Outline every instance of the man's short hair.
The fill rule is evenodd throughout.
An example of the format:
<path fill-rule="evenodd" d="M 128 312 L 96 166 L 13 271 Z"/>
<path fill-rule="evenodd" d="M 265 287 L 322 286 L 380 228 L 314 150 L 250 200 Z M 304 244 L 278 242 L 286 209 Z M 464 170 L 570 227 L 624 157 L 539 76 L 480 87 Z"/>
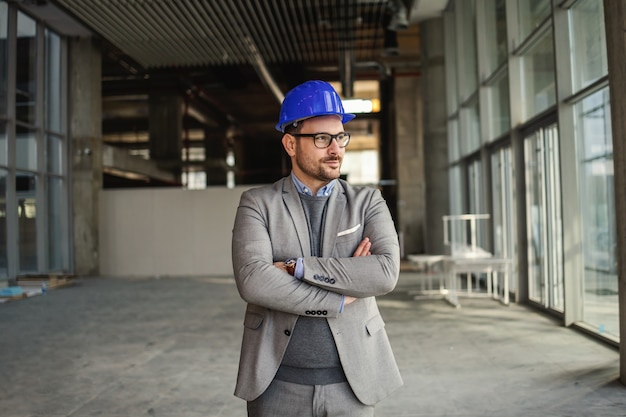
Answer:
<path fill-rule="evenodd" d="M 301 131 L 301 127 L 303 123 L 303 120 L 299 122 L 290 124 L 286 126 L 285 125 L 284 132 L 286 134 L 291 134 L 298 133 Z"/>

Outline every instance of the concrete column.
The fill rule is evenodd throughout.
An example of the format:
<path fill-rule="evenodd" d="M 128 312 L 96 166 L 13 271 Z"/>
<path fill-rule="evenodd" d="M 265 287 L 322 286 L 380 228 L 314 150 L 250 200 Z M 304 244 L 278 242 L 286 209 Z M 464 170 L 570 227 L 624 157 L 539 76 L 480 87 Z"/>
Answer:
<path fill-rule="evenodd" d="M 170 168 L 179 169 L 181 159 L 182 141 L 183 99 L 179 92 L 174 89 L 162 91 L 157 90 L 150 92 L 149 103 L 149 137 L 150 159 L 160 162 L 164 168 Z"/>
<path fill-rule="evenodd" d="M 225 164 L 227 150 L 225 145 L 226 139 L 224 139 L 226 133 L 221 130 L 218 132 L 207 129 L 205 131 L 205 135 L 206 183 L 207 186 L 226 185 L 227 178 Z"/>
<path fill-rule="evenodd" d="M 626 97 L 623 93 L 626 89 L 626 73 L 624 69 L 626 65 L 626 3 L 622 1 L 604 0 L 604 5 L 606 32 L 608 60 L 608 66 L 612 123 L 616 222 L 617 226 L 617 242 L 619 306 L 620 340 L 620 378 L 622 383 L 626 385 Z"/>
<path fill-rule="evenodd" d="M 385 77 L 380 82 L 380 97 L 381 103 L 380 130 L 380 147 L 379 151 L 380 167 L 380 177 L 383 182 L 381 192 L 386 201 L 398 232 L 401 233 L 402 229 L 400 225 L 398 212 L 397 173 L 397 157 L 396 120 L 395 81 L 395 77 Z"/>
<path fill-rule="evenodd" d="M 71 178 L 72 202 L 74 272 L 79 275 L 97 275 L 99 271 L 99 194 L 102 187 L 102 133 L 101 129 L 102 109 L 101 82 L 101 49 L 92 38 L 71 38 L 70 43 L 70 61 L 69 65 L 70 77 L 69 101 L 70 105 L 70 118 L 69 122 L 71 138 L 72 166 Z"/>
<path fill-rule="evenodd" d="M 425 195 L 424 145 L 423 141 L 422 102 L 422 78 L 416 74 L 396 75 L 395 82 L 395 109 L 397 156 L 396 175 L 398 180 L 397 193 L 397 201 L 398 231 L 401 237 L 403 255 L 424 253 Z"/>
<path fill-rule="evenodd" d="M 423 22 L 420 27 L 423 48 L 422 52 L 424 96 L 424 145 L 425 195 L 424 200 L 426 205 L 424 218 L 425 252 L 431 254 L 446 254 L 446 248 L 443 243 L 443 227 L 442 216 L 450 214 L 448 164 L 447 122 L 444 47 L 444 23 L 443 18 L 435 18 Z"/>

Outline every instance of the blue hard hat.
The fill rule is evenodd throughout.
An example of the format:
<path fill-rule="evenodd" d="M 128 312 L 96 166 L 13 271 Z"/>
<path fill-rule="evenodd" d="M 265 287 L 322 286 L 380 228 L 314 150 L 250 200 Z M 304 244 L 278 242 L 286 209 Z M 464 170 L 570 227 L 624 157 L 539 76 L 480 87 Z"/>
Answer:
<path fill-rule="evenodd" d="M 353 119 L 356 115 L 348 113 L 345 114 L 341 99 L 337 93 L 331 85 L 324 81 L 315 80 L 313 81 L 308 81 L 295 87 L 286 94 L 281 107 L 279 117 L 279 122 L 275 125 L 278 131 L 283 132 L 287 125 L 312 117 L 328 115 L 339 115 L 342 119 L 342 123 L 346 123 Z"/>

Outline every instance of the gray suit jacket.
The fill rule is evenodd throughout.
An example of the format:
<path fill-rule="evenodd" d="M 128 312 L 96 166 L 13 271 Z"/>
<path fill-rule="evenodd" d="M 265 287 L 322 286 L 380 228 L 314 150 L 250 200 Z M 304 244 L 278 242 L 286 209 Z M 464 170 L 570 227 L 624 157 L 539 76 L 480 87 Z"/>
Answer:
<path fill-rule="evenodd" d="M 307 222 L 298 193 L 289 176 L 271 185 L 250 190 L 242 194 L 234 225 L 232 245 L 234 274 L 240 295 L 247 303 L 239 369 L 235 395 L 250 401 L 261 395 L 274 378 L 299 315 L 313 315 L 328 320 L 347 380 L 359 400 L 368 406 L 377 403 L 403 383 L 374 297 L 392 291 L 397 283 L 399 271 L 399 248 L 397 236 L 389 210 L 379 191 L 368 187 L 353 187 L 341 180 L 336 184 L 329 199 L 323 236 L 322 257 L 311 257 L 310 241 Z M 300 281 L 274 266 L 272 262 L 285 260 L 292 257 L 304 257 L 304 277 Z M 351 257 L 364 236 L 372 241 L 371 256 Z M 341 294 L 359 298 L 340 313 Z"/>

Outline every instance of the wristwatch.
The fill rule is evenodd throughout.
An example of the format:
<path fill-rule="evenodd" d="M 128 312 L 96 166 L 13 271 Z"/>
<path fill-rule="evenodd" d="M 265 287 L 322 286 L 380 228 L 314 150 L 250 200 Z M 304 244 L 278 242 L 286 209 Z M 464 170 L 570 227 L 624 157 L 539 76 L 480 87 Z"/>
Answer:
<path fill-rule="evenodd" d="M 291 258 L 289 259 L 288 259 L 284 262 L 286 270 L 290 275 L 295 276 L 295 271 L 297 260 L 296 258 Z"/>

